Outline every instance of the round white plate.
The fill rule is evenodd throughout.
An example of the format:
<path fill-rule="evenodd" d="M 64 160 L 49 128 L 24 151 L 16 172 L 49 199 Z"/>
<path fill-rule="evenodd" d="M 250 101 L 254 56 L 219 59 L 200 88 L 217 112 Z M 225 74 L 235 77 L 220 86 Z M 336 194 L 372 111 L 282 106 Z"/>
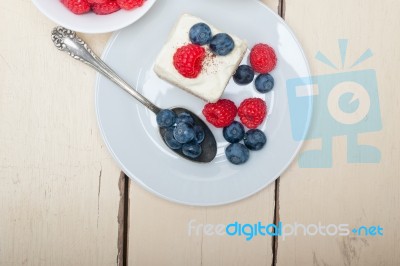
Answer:
<path fill-rule="evenodd" d="M 210 126 L 217 140 L 219 149 L 216 158 L 209 164 L 198 164 L 181 158 L 167 148 L 159 135 L 155 115 L 104 77 L 98 76 L 96 88 L 96 109 L 101 132 L 105 142 L 115 159 L 126 174 L 148 190 L 165 199 L 184 204 L 206 206 L 230 203 L 247 197 L 259 191 L 275 180 L 292 162 L 302 143 L 293 139 L 286 87 L 286 80 L 310 75 L 307 61 L 300 45 L 283 20 L 257 0 L 204 0 L 200 1 L 171 0 L 158 2 L 145 18 L 117 33 L 112 37 L 103 55 L 103 59 L 134 87 L 161 108 L 180 106 L 186 107 L 203 117 L 201 112 L 205 102 L 158 78 L 152 70 L 155 59 L 180 15 L 186 13 L 200 17 L 220 29 L 246 40 L 250 48 L 258 42 L 268 43 L 275 49 L 279 61 L 276 69 L 271 73 L 275 79 L 275 87 L 272 93 L 266 94 L 257 93 L 252 84 L 244 87 L 237 86 L 231 80 L 222 98 L 228 98 L 238 104 L 247 97 L 259 97 L 265 99 L 268 105 L 269 113 L 267 119 L 260 127 L 267 135 L 268 143 L 261 151 L 251 152 L 249 161 L 245 165 L 234 166 L 225 159 L 224 150 L 227 145 L 222 136 L 222 130 Z M 306 116 L 303 121 L 310 121 L 312 107 L 310 102 L 302 112 Z M 304 126 L 304 133 L 308 127 L 308 122 Z"/>
<path fill-rule="evenodd" d="M 106 33 L 121 29 L 133 23 L 139 19 L 150 10 L 150 9 L 157 0 L 147 0 L 141 7 L 131 10 L 120 10 L 108 15 L 97 15 L 92 12 L 81 15 L 77 15 L 68 10 L 59 0 L 31 0 L 39 10 L 50 19 L 59 25 L 78 32 L 89 33 Z"/>

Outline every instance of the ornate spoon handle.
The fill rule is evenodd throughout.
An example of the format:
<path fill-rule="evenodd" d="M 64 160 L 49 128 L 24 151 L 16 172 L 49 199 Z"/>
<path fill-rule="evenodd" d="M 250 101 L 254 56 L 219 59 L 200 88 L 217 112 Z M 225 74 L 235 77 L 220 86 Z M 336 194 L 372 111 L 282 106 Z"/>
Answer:
<path fill-rule="evenodd" d="M 78 37 L 74 31 L 59 26 L 54 28 L 52 32 L 51 38 L 57 49 L 67 52 L 70 56 L 88 65 L 115 83 L 123 89 L 156 114 L 160 111 L 160 108 L 156 106 L 133 88 L 121 78 L 109 67 L 99 58 L 83 40 Z"/>

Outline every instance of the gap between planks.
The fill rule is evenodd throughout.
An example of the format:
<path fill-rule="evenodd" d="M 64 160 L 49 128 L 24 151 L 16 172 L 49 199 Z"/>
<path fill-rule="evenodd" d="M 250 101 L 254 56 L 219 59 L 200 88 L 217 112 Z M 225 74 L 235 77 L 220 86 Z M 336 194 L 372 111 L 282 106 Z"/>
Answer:
<path fill-rule="evenodd" d="M 274 209 L 273 224 L 278 225 L 279 221 L 280 223 L 279 207 L 280 209 L 279 202 L 279 195 L 280 181 L 280 177 L 279 177 L 275 180 L 274 185 L 275 185 L 274 196 L 274 200 L 275 204 Z M 272 238 L 272 266 L 276 266 L 277 265 L 278 247 L 278 236 L 275 236 L 275 234 Z"/>
<path fill-rule="evenodd" d="M 130 200 L 129 198 L 130 186 L 131 184 L 128 176 L 121 172 L 119 180 L 120 201 L 119 205 L 118 218 L 118 243 L 117 266 L 128 266 L 128 244 L 129 222 L 129 204 Z"/>
<path fill-rule="evenodd" d="M 286 0 L 279 0 L 278 8 L 278 12 L 279 16 L 283 17 L 281 18 L 284 19 L 285 19 L 286 2 Z"/>
<path fill-rule="evenodd" d="M 275 192 L 274 199 L 275 204 L 274 209 L 274 214 L 273 223 L 277 226 L 280 221 L 280 216 L 279 212 L 280 208 L 279 201 L 280 178 L 281 177 L 278 177 L 275 181 L 274 186 L 275 184 L 275 189 L 274 194 Z M 277 264 L 278 248 L 278 236 L 273 236 L 272 241 L 272 266 L 276 266 Z M 279 0 L 278 9 L 278 14 L 282 17 L 280 18 L 285 19 L 286 0 Z"/>

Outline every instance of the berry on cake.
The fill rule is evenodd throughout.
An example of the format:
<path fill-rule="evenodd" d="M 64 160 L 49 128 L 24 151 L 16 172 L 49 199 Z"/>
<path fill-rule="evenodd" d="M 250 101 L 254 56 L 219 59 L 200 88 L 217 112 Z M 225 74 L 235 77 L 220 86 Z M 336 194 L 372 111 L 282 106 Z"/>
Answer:
<path fill-rule="evenodd" d="M 161 78 L 190 93 L 208 102 L 214 103 L 218 101 L 222 95 L 230 79 L 236 70 L 242 60 L 247 48 L 246 42 L 231 34 L 225 33 L 206 22 L 196 17 L 184 13 L 179 20 L 172 31 L 168 40 L 162 49 L 156 60 L 154 68 L 155 73 Z"/>

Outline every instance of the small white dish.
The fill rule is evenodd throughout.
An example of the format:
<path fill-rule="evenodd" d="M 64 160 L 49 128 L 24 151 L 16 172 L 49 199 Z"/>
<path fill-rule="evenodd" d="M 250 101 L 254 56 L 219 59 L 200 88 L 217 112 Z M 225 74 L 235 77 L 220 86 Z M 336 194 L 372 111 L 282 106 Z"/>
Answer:
<path fill-rule="evenodd" d="M 92 12 L 80 15 L 76 15 L 69 10 L 58 0 L 32 0 L 35 6 L 45 15 L 51 20 L 64 27 L 78 32 L 87 33 L 105 33 L 115 31 L 123 28 L 135 22 L 148 12 L 156 1 L 157 0 L 146 0 L 142 7 L 131 10 L 120 10 L 111 14 L 105 15 L 97 15 Z"/>
<path fill-rule="evenodd" d="M 291 31 L 282 19 L 258 0 L 205 0 L 199 1 L 170 0 L 158 2 L 147 16 L 136 23 L 114 34 L 103 53 L 103 60 L 147 98 L 161 108 L 180 106 L 188 108 L 203 118 L 202 112 L 204 101 L 158 78 L 153 69 L 154 62 L 175 23 L 183 13 L 189 13 L 205 20 L 222 30 L 240 37 L 248 42 L 249 47 L 261 42 L 270 44 L 275 50 L 279 61 L 275 70 L 271 73 L 275 80 L 275 89 L 267 94 L 259 94 L 251 84 L 245 87 L 237 85 L 231 80 L 222 97 L 231 99 L 238 105 L 247 97 L 261 97 L 267 102 L 269 109 L 267 119 L 259 128 L 267 134 L 268 142 L 262 151 L 250 152 L 250 159 L 246 164 L 238 166 L 230 164 L 225 157 L 224 150 L 228 143 L 223 139 L 222 130 L 209 125 L 218 143 L 217 157 L 210 163 L 201 164 L 182 159 L 166 147 L 158 132 L 155 115 L 107 79 L 98 74 L 96 85 L 96 111 L 101 133 L 108 148 L 116 161 L 126 174 L 148 190 L 163 198 L 183 204 L 203 206 L 226 204 L 245 198 L 259 191 L 275 180 L 289 166 L 303 143 L 293 139 L 286 83 L 288 79 L 310 76 L 308 64 L 301 47 Z M 303 131 L 307 131 L 311 117 L 312 103 L 308 102 L 299 113 L 303 114 L 302 121 L 306 121 Z M 310 85 L 306 90 L 311 95 Z"/>

